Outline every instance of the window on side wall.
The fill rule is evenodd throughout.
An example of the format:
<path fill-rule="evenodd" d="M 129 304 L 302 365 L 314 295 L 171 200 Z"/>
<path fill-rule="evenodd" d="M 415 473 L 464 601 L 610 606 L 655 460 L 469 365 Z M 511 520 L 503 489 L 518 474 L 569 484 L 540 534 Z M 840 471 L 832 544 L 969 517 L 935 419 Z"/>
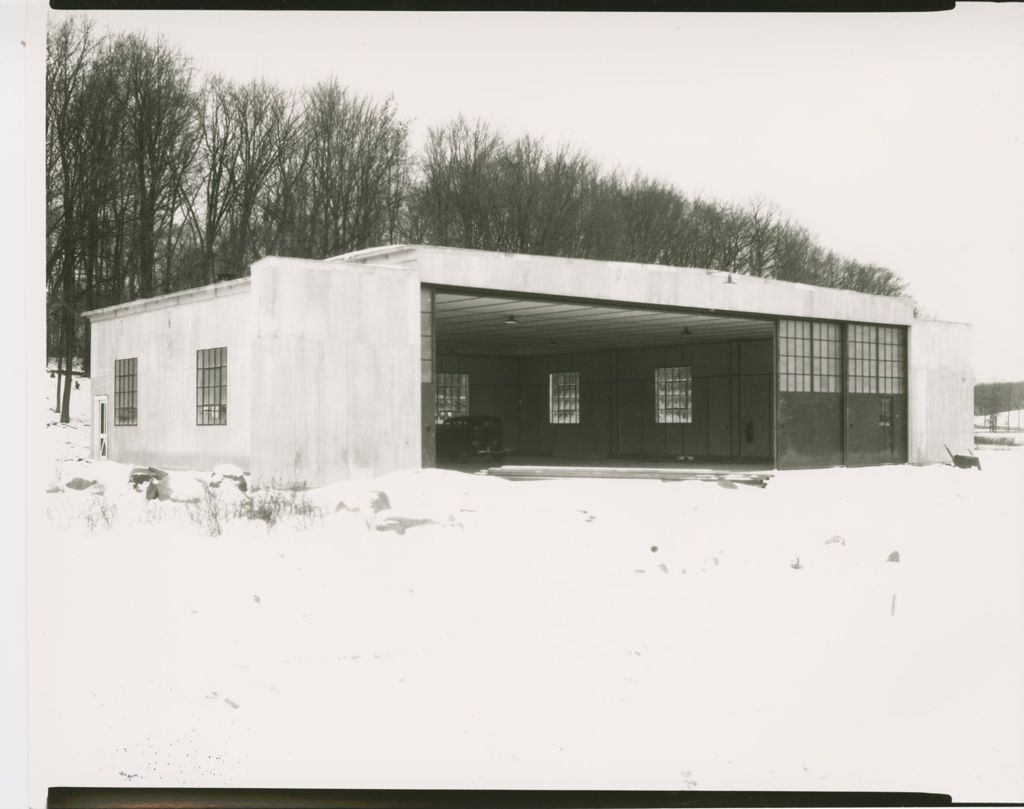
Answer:
<path fill-rule="evenodd" d="M 196 405 L 196 425 L 227 425 L 227 347 L 203 349 L 197 351 Z"/>
<path fill-rule="evenodd" d="M 114 418 L 114 426 L 137 426 L 137 395 L 138 391 L 137 370 L 137 358 L 115 359 Z"/>
<path fill-rule="evenodd" d="M 550 374 L 549 381 L 549 423 L 554 424 L 580 424 L 580 377 L 579 372 L 559 372 Z"/>
<path fill-rule="evenodd" d="M 692 405 L 691 390 L 692 370 L 690 366 L 655 368 L 655 381 L 656 423 L 692 423 Z"/>
<path fill-rule="evenodd" d="M 437 373 L 436 378 L 435 411 L 436 423 L 441 424 L 449 417 L 469 415 L 469 375 L 461 373 Z"/>

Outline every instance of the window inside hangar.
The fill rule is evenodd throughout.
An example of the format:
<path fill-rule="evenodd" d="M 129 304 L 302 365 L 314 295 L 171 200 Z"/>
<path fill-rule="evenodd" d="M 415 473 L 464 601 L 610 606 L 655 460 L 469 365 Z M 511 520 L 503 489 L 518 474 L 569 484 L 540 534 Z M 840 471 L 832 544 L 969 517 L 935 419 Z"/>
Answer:
<path fill-rule="evenodd" d="M 549 379 L 549 420 L 551 424 L 580 424 L 580 372 L 559 372 L 550 374 Z"/>
<path fill-rule="evenodd" d="M 437 424 L 443 424 L 447 418 L 469 415 L 469 375 L 465 373 L 438 373 L 436 377 L 435 413 Z"/>
<path fill-rule="evenodd" d="M 655 384 L 656 424 L 692 423 L 692 403 L 691 392 L 692 368 L 687 366 L 655 368 Z"/>

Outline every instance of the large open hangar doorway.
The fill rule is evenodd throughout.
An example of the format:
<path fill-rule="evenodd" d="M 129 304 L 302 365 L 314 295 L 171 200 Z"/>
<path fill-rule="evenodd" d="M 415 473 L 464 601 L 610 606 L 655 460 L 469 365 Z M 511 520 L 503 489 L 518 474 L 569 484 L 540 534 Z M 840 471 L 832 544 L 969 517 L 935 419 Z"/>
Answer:
<path fill-rule="evenodd" d="M 424 465 L 444 464 L 452 459 L 437 456 L 436 431 L 445 418 L 462 415 L 495 417 L 501 421 L 509 462 L 566 464 L 603 462 L 733 463 L 771 466 L 774 462 L 774 396 L 775 320 L 768 318 L 727 316 L 705 311 L 615 305 L 579 299 L 518 295 L 480 290 L 424 286 L 423 291 L 423 409 Z"/>

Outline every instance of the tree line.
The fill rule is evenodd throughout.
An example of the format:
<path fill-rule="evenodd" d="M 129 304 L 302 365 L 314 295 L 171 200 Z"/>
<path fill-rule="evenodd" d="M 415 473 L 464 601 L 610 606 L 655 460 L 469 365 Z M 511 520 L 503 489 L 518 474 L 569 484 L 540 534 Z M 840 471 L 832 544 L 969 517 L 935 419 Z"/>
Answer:
<path fill-rule="evenodd" d="M 989 415 L 1002 412 L 1020 410 L 1024 409 L 1024 381 L 1011 382 L 977 383 L 974 387 L 974 415 Z"/>
<path fill-rule="evenodd" d="M 48 29 L 46 74 L 47 296 L 47 355 L 61 359 L 61 376 L 70 381 L 75 356 L 89 373 L 89 337 L 82 311 L 246 275 L 251 261 L 273 254 L 319 259 L 367 247 L 402 242 L 705 268 L 889 295 L 902 295 L 906 287 L 891 270 L 847 258 L 818 244 L 808 231 L 761 198 L 740 206 L 691 197 L 672 185 L 639 173 L 606 169 L 580 149 L 527 135 L 512 137 L 481 121 L 453 120 L 429 129 L 417 153 L 410 146 L 410 127 L 391 98 L 382 101 L 359 95 L 332 78 L 292 92 L 262 79 L 241 83 L 198 74 L 188 56 L 162 38 L 153 40 L 135 33 L 100 34 L 87 17 L 70 17 Z M 67 420 L 70 386 L 62 386 L 62 420 Z"/>

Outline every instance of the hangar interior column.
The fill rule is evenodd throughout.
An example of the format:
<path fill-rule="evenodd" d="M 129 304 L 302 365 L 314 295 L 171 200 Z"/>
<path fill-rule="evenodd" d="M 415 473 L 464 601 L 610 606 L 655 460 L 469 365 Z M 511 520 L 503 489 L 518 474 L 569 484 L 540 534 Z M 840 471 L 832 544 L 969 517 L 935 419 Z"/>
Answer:
<path fill-rule="evenodd" d="M 422 453 L 421 464 L 424 469 L 436 466 L 435 413 L 435 377 L 434 360 L 436 348 L 435 344 L 434 313 L 434 290 L 427 286 L 420 286 L 420 293 L 421 403 Z"/>

